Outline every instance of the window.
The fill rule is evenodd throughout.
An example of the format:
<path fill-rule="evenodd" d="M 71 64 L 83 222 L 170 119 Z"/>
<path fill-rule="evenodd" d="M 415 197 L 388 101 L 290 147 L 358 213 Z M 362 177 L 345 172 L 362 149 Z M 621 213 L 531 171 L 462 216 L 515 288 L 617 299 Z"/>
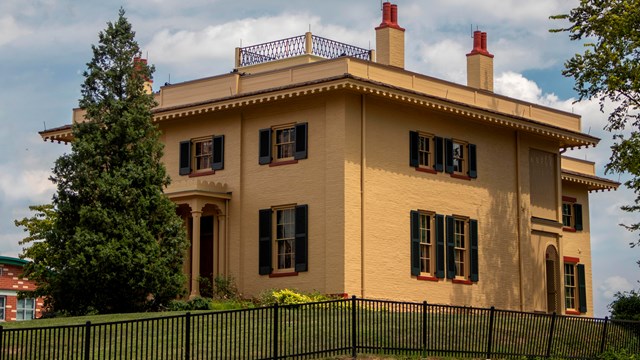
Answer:
<path fill-rule="evenodd" d="M 308 244 L 307 227 L 308 205 L 285 205 L 259 211 L 259 275 L 297 274 L 308 270 Z"/>
<path fill-rule="evenodd" d="M 34 319 L 35 311 L 35 299 L 31 298 L 27 298 L 25 299 L 17 299 L 17 305 L 16 320 L 20 321 L 21 320 L 30 320 Z"/>
<path fill-rule="evenodd" d="M 210 137 L 187 140 L 180 142 L 179 159 L 179 175 L 185 175 L 198 176 L 197 172 L 208 174 L 213 171 L 224 169 L 224 135 L 219 135 Z"/>
<path fill-rule="evenodd" d="M 420 280 L 435 280 L 445 278 L 452 279 L 456 282 L 470 283 L 478 281 L 478 229 L 477 220 L 470 219 L 458 216 L 446 216 L 414 209 L 411 213 L 411 273 Z M 444 225 L 446 219 L 446 230 Z"/>
<path fill-rule="evenodd" d="M 455 277 L 465 277 L 467 272 L 465 271 L 465 267 L 467 263 L 466 257 L 467 253 L 466 237 L 467 231 L 467 222 L 462 219 L 454 218 L 454 249 L 455 273 Z"/>
<path fill-rule="evenodd" d="M 195 171 L 204 170 L 210 170 L 212 162 L 212 139 L 209 138 L 204 140 L 194 141 L 194 145 L 195 153 L 194 157 L 195 163 Z"/>
<path fill-rule="evenodd" d="M 297 124 L 281 125 L 266 129 L 261 129 L 259 133 L 259 165 L 269 164 L 276 165 L 296 162 L 298 160 L 307 158 L 307 123 L 299 123 Z"/>
<path fill-rule="evenodd" d="M 430 173 L 445 172 L 450 174 L 454 177 L 466 179 L 477 178 L 477 166 L 476 145 L 462 141 L 451 139 L 447 139 L 426 133 L 415 131 L 410 131 L 410 166 L 415 167 L 416 170 Z"/>
<path fill-rule="evenodd" d="M 572 232 L 573 231 L 579 231 L 583 230 L 582 209 L 582 205 L 577 203 L 576 204 L 577 199 L 572 197 L 564 196 L 562 198 L 562 216 L 563 230 Z"/>
<path fill-rule="evenodd" d="M 276 249 L 275 254 L 276 270 L 293 270 L 295 259 L 295 210 L 294 206 L 289 208 L 279 209 L 275 209 L 276 221 L 274 222 L 275 230 L 274 232 Z"/>
<path fill-rule="evenodd" d="M 6 304 L 6 297 L 4 296 L 0 296 L 0 321 L 4 321 L 6 320 L 5 316 Z"/>
<path fill-rule="evenodd" d="M 579 314 L 587 312 L 585 273 L 585 268 L 583 264 L 579 264 L 579 259 L 571 257 L 564 257 L 564 279 L 565 301 L 565 309 L 567 314 Z"/>

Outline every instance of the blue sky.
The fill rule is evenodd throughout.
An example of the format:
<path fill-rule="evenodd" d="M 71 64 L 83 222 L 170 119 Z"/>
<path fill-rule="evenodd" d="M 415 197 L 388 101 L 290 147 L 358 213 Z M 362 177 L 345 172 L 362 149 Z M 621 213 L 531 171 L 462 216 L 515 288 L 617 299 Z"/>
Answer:
<path fill-rule="evenodd" d="M 56 158 L 70 147 L 63 145 L 44 143 L 36 132 L 70 123 L 72 108 L 77 106 L 84 67 L 91 57 L 90 45 L 97 43 L 97 35 L 107 22 L 115 20 L 120 6 L 124 7 L 142 48 L 156 68 L 155 89 L 169 80 L 173 83 L 229 72 L 233 69 L 234 48 L 302 34 L 310 29 L 314 34 L 366 48 L 376 45 L 373 28 L 380 23 L 380 0 L 326 0 L 322 1 L 258 0 L 233 1 L 223 0 L 145 0 L 85 2 L 70 0 L 3 0 L 0 7 L 0 118 L 0 255 L 17 256 L 21 249 L 17 242 L 23 237 L 22 231 L 13 225 L 13 220 L 29 215 L 28 205 L 48 203 L 55 188 L 47 179 Z M 549 20 L 549 15 L 564 13 L 578 4 L 578 0 L 541 0 L 534 2 L 510 0 L 398 0 L 400 25 L 406 28 L 406 69 L 460 83 L 466 83 L 466 53 L 471 50 L 472 41 L 470 33 L 472 28 L 488 32 L 488 48 L 495 56 L 495 92 L 581 114 L 583 118 L 583 131 L 602 138 L 599 147 L 574 152 L 570 155 L 597 162 L 597 175 L 604 176 L 604 165 L 608 160 L 611 135 L 602 130 L 606 120 L 595 101 L 574 102 L 571 80 L 561 77 L 562 62 L 581 49 L 580 44 L 570 42 L 566 34 L 550 34 L 547 29 L 563 26 L 561 22 Z M 608 315 L 606 307 L 615 291 L 638 288 L 640 249 L 628 247 L 637 237 L 617 225 L 639 221 L 638 216 L 624 213 L 618 207 L 633 200 L 635 194 L 622 188 L 616 192 L 591 194 L 592 251 L 594 280 L 594 308 L 597 316 Z M 608 174 L 608 178 L 625 180 L 624 175 Z"/>

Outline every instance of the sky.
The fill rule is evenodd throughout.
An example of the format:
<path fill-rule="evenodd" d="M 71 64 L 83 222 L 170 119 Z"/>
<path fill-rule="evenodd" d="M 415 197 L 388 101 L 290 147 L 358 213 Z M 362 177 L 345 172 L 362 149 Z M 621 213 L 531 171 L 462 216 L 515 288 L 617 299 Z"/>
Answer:
<path fill-rule="evenodd" d="M 120 7 L 124 8 L 145 56 L 156 66 L 154 90 L 166 82 L 175 83 L 230 72 L 234 66 L 234 48 L 300 35 L 310 30 L 315 35 L 366 48 L 375 47 L 375 28 L 381 21 L 381 0 L 234 0 L 111 0 L 91 1 L 61 0 L 1 0 L 0 6 L 0 108 L 0 256 L 16 256 L 22 251 L 19 242 L 26 234 L 14 225 L 14 220 L 29 216 L 28 205 L 49 203 L 55 188 L 48 179 L 55 159 L 70 149 L 69 145 L 45 143 L 37 132 L 71 123 L 71 109 L 77 107 L 84 70 L 92 55 L 91 48 L 108 21 L 115 21 Z M 466 55 L 472 48 L 471 31 L 477 29 L 488 32 L 488 50 L 494 54 L 495 92 L 527 101 L 581 114 L 583 131 L 603 139 L 597 147 L 566 153 L 571 156 L 597 162 L 597 175 L 624 182 L 626 174 L 604 174 L 604 166 L 609 159 L 612 134 L 602 130 L 607 121 L 596 100 L 576 102 L 572 79 L 564 78 L 561 73 L 564 61 L 582 49 L 582 44 L 569 41 L 566 33 L 554 34 L 547 30 L 568 25 L 560 20 L 549 20 L 549 16 L 569 12 L 580 0 L 483 0 L 397 0 L 399 24 L 405 28 L 406 69 L 462 84 L 466 83 Z M 638 289 L 640 249 L 628 246 L 639 237 L 618 225 L 640 221 L 638 214 L 626 214 L 619 207 L 634 200 L 633 192 L 622 187 L 617 191 L 590 194 L 594 308 L 596 316 L 605 317 L 615 292 Z"/>

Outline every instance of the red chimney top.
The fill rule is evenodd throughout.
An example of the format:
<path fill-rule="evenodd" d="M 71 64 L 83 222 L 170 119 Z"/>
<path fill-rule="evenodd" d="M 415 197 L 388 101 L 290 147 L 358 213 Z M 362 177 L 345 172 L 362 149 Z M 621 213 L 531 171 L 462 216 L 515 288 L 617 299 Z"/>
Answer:
<path fill-rule="evenodd" d="M 389 2 L 384 2 L 383 4 L 382 17 L 382 21 L 380 25 L 374 29 L 376 30 L 385 28 L 390 27 L 388 28 L 393 28 L 404 31 L 405 29 L 398 25 L 398 6 Z"/>
<path fill-rule="evenodd" d="M 479 54 L 487 56 L 492 58 L 495 56 L 488 52 L 487 47 L 487 33 L 479 31 L 474 31 L 474 39 L 473 48 L 471 52 L 466 55 L 469 56 Z"/>

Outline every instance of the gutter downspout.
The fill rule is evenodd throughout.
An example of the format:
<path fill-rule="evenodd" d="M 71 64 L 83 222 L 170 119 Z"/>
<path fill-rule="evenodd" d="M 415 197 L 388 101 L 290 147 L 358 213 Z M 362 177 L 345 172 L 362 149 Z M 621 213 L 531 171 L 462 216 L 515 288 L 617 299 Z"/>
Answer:
<path fill-rule="evenodd" d="M 365 108 L 366 97 L 363 93 L 361 97 L 361 172 L 360 176 L 361 180 L 360 184 L 361 188 L 361 240 L 361 297 L 365 299 L 365 180 L 366 158 L 365 153 L 366 149 L 365 142 L 366 119 Z"/>
<path fill-rule="evenodd" d="M 517 238 L 518 252 L 519 274 L 519 287 L 520 307 L 520 311 L 524 311 L 524 292 L 523 285 L 524 267 L 522 253 L 522 206 L 521 202 L 522 196 L 522 192 L 520 174 L 520 133 L 516 129 L 515 134 L 516 162 L 516 174 L 517 200 Z"/>

